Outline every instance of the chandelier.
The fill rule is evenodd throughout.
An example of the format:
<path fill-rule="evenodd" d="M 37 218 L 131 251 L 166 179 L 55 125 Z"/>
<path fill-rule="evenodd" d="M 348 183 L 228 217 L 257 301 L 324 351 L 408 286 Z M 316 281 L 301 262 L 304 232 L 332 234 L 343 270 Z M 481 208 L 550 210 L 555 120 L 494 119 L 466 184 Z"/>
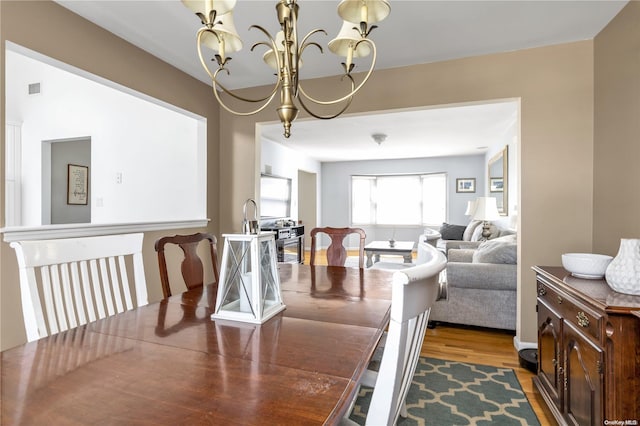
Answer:
<path fill-rule="evenodd" d="M 330 51 L 346 58 L 342 64 L 348 88 L 345 94 L 336 99 L 326 100 L 316 99 L 305 92 L 299 79 L 299 73 L 302 63 L 301 57 L 306 48 L 313 46 L 323 52 L 322 46 L 308 39 L 316 33 L 327 33 L 322 29 L 314 29 L 302 38 L 298 39 L 297 24 L 299 6 L 296 0 L 279 0 L 276 9 L 280 30 L 274 37 L 261 26 L 253 25 L 249 29 L 255 28 L 265 34 L 267 40 L 252 45 L 251 51 L 262 44 L 268 48 L 262 58 L 271 68 L 276 70 L 277 81 L 269 95 L 256 99 L 245 98 L 228 89 L 220 82 L 218 75 L 222 72 L 230 75 L 228 53 L 239 51 L 243 45 L 233 23 L 233 9 L 237 0 L 182 0 L 183 4 L 196 13 L 203 25 L 197 32 L 197 48 L 200 61 L 212 81 L 213 92 L 220 105 L 232 114 L 247 116 L 258 113 L 266 108 L 280 92 L 280 106 L 276 109 L 284 128 L 284 137 L 289 138 L 292 124 L 298 113 L 297 103 L 310 115 L 319 119 L 331 119 L 340 115 L 347 109 L 356 93 L 364 86 L 374 69 L 376 58 L 376 45 L 367 37 L 377 25 L 369 25 L 385 19 L 391 11 L 388 0 L 342 0 L 338 6 L 338 14 L 344 21 L 338 36 L 327 44 Z M 365 57 L 372 54 L 370 68 L 358 84 L 351 73 L 354 67 L 353 58 Z M 257 108 L 247 111 L 236 111 L 225 103 L 221 97 L 222 93 L 240 101 L 257 104 Z M 217 67 L 214 72 L 207 64 L 202 47 L 214 50 Z M 312 111 L 310 105 L 331 107 L 340 104 L 337 112 L 325 115 Z"/>

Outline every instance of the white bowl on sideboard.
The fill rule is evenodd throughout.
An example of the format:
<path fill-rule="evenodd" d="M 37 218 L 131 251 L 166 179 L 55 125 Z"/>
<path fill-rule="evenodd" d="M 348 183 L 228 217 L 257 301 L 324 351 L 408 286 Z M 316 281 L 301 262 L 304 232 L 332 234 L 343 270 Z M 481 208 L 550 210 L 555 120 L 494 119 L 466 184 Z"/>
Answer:
<path fill-rule="evenodd" d="M 594 279 L 600 279 L 604 277 L 607 267 L 614 257 L 606 255 L 589 253 L 567 253 L 562 255 L 562 266 L 573 275 L 579 278 Z"/>

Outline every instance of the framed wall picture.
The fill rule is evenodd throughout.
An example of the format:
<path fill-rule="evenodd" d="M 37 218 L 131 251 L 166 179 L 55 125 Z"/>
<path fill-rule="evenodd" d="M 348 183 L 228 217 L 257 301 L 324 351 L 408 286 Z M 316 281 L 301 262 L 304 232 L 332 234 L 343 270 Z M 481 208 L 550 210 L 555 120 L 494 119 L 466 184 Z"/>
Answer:
<path fill-rule="evenodd" d="M 490 192 L 503 192 L 503 178 L 490 178 Z"/>
<path fill-rule="evenodd" d="M 89 167 L 80 165 L 68 164 L 67 185 L 67 204 L 74 205 L 88 205 L 88 175 Z"/>
<path fill-rule="evenodd" d="M 457 178 L 456 181 L 456 193 L 475 193 L 476 191 L 475 187 L 476 179 L 474 178 Z"/>

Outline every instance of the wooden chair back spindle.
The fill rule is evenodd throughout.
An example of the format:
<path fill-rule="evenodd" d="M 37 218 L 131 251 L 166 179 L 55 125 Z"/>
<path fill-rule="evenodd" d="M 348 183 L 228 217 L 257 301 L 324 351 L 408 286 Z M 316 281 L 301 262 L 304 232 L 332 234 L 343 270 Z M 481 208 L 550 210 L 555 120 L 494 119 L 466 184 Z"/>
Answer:
<path fill-rule="evenodd" d="M 324 233 L 330 237 L 331 242 L 326 252 L 327 262 L 328 266 L 344 266 L 347 258 L 347 251 L 344 245 L 344 239 L 351 234 L 359 234 L 359 268 L 364 268 L 364 250 L 366 235 L 365 231 L 360 228 L 353 228 L 347 227 L 343 228 L 325 227 L 313 228 L 310 233 L 311 241 L 310 265 L 316 265 L 317 233 Z"/>
<path fill-rule="evenodd" d="M 165 254 L 165 246 L 168 244 L 178 245 L 182 250 L 184 257 L 181 263 L 181 272 L 187 290 L 203 286 L 204 282 L 204 268 L 202 260 L 197 252 L 199 244 L 203 241 L 207 241 L 213 269 L 213 276 L 217 285 L 219 278 L 217 254 L 217 241 L 216 237 L 208 233 L 196 233 L 191 235 L 179 235 L 163 237 L 157 240 L 155 244 L 155 249 L 158 255 L 160 274 L 163 292 L 165 298 L 172 296 Z"/>

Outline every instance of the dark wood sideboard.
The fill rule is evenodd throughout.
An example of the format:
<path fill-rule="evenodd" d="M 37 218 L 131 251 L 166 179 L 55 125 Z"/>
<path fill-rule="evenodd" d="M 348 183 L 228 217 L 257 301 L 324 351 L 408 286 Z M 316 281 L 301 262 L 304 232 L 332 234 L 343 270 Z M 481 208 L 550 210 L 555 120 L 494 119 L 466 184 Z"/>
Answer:
<path fill-rule="evenodd" d="M 614 292 L 604 280 L 588 280 L 574 277 L 562 267 L 533 266 L 537 279 L 538 363 L 537 375 L 532 380 L 559 424 L 580 425 L 624 424 L 637 426 L 640 422 L 640 297 Z"/>

